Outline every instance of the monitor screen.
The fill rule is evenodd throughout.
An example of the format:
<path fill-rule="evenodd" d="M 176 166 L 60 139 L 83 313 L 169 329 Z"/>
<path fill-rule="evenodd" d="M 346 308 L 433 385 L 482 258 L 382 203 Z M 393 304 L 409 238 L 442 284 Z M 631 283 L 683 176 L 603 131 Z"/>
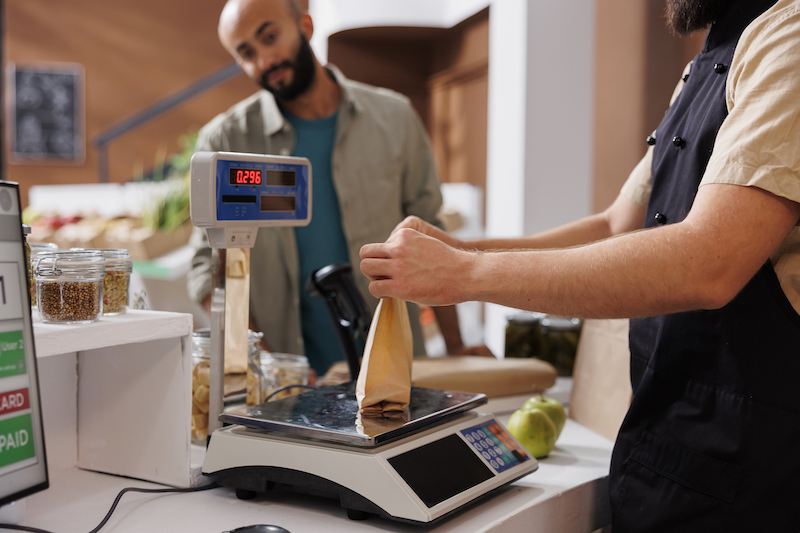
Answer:
<path fill-rule="evenodd" d="M 18 184 L 0 181 L 0 506 L 48 487 L 48 480 L 36 362 L 31 322 L 30 299 L 27 283 L 27 266 L 23 244 Z"/>

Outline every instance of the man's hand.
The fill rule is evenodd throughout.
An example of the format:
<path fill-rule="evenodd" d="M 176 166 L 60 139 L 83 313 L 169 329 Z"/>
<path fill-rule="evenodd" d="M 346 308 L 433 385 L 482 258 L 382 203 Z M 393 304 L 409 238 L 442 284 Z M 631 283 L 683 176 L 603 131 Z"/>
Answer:
<path fill-rule="evenodd" d="M 439 240 L 447 244 L 452 247 L 460 249 L 464 249 L 464 243 L 448 234 L 442 230 L 430 224 L 416 216 L 408 216 L 399 224 L 395 228 L 392 232 L 392 236 L 401 229 L 411 229 Z"/>
<path fill-rule="evenodd" d="M 445 305 L 465 301 L 457 296 L 464 292 L 456 289 L 459 280 L 464 278 L 470 270 L 474 254 L 456 249 L 437 239 L 409 228 L 400 228 L 393 233 L 384 244 L 369 244 L 362 247 L 360 252 L 362 272 L 371 280 L 370 291 L 377 298 L 393 297 L 409 301 L 431 305 Z"/>

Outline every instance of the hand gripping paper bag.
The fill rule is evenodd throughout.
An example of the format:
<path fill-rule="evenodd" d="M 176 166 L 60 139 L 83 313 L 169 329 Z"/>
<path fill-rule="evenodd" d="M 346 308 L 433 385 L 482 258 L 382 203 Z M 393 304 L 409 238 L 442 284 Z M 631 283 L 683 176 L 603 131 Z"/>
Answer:
<path fill-rule="evenodd" d="M 413 344 L 406 301 L 388 298 L 380 301 L 372 320 L 356 385 L 356 395 L 360 412 L 364 416 L 387 416 L 407 409 L 410 400 L 411 374 L 413 355 Z"/>

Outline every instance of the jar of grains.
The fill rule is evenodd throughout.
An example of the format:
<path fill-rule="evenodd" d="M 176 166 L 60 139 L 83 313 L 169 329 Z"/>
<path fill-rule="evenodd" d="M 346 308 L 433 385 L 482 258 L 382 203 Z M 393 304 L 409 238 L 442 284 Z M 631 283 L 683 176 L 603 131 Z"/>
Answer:
<path fill-rule="evenodd" d="M 53 251 L 39 253 L 34 269 L 37 291 L 37 302 L 40 319 L 46 323 L 86 323 L 96 321 L 102 311 L 102 282 L 105 268 L 102 253 L 94 251 Z"/>
<path fill-rule="evenodd" d="M 128 307 L 130 274 L 132 270 L 132 259 L 127 249 L 85 249 L 73 248 L 72 251 L 98 251 L 102 253 L 105 263 L 105 274 L 103 280 L 103 315 L 118 315 L 126 313 Z"/>
<path fill-rule="evenodd" d="M 192 339 L 192 359 L 193 363 L 192 380 L 192 394 L 191 437 L 193 441 L 201 441 L 204 445 L 208 432 L 208 426 L 210 370 L 211 338 L 209 328 L 202 328 L 193 332 Z M 234 398 L 241 394 L 242 388 L 238 379 L 227 379 L 235 376 L 225 376 L 225 398 Z M 248 359 L 252 358 L 254 353 L 260 352 L 259 344 L 263 336 L 262 333 L 248 330 Z"/>
<path fill-rule="evenodd" d="M 37 305 L 36 290 L 36 285 L 34 277 L 33 268 L 37 260 L 39 253 L 43 251 L 58 251 L 59 249 L 57 245 L 53 243 L 30 243 L 30 257 L 28 265 L 29 285 L 31 304 L 34 309 Z"/>

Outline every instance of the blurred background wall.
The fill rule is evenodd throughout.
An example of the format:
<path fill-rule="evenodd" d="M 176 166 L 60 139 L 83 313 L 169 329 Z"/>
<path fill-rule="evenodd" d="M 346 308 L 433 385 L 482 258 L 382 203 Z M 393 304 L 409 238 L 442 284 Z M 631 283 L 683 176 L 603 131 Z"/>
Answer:
<path fill-rule="evenodd" d="M 632 168 L 645 152 L 645 138 L 659 123 L 684 66 L 701 49 L 703 35 L 678 39 L 665 29 L 663 0 L 334 0 L 301 0 L 315 19 L 313 46 L 319 58 L 337 65 L 349 78 L 397 90 L 410 98 L 430 134 L 442 183 L 468 186 L 446 188 L 445 200 L 467 205 L 469 235 L 511 236 L 538 231 L 608 207 Z M 225 0 L 5 0 L 5 66 L 32 67 L 69 63 L 82 67 L 85 159 L 77 163 L 6 160 L 6 179 L 20 182 L 24 205 L 31 186 L 96 183 L 103 171 L 94 140 L 114 127 L 233 63 L 216 38 L 216 23 Z M 167 159 L 182 149 L 181 138 L 256 90 L 254 84 L 241 73 L 113 140 L 107 147 L 107 180 L 118 184 L 150 175 Z M 494 337 L 486 342 L 501 354 L 506 309 L 489 307 L 480 318 Z M 183 292 L 181 270 L 173 267 L 165 282 Z M 6 154 L 9 150 L 10 92 L 6 85 Z"/>

